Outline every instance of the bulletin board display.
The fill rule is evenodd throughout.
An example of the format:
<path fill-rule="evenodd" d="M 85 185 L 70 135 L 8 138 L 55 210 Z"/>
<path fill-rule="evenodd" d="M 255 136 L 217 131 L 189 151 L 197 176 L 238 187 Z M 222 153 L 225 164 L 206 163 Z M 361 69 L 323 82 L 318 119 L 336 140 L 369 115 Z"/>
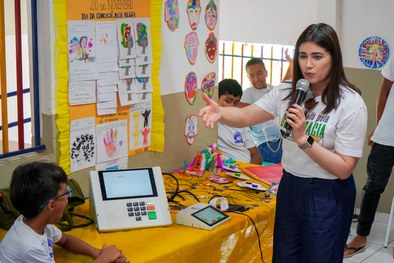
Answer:
<path fill-rule="evenodd" d="M 105 169 L 113 167 L 122 168 L 127 165 L 128 156 L 147 151 L 164 151 L 164 130 L 163 123 L 164 115 L 162 107 L 158 77 L 160 61 L 160 29 L 160 14 L 161 4 L 154 1 L 138 0 L 111 1 L 105 0 L 58 0 L 54 2 L 56 42 L 55 56 L 56 92 L 56 121 L 59 133 L 60 153 L 59 163 L 66 171 L 71 172 L 94 166 L 98 169 Z"/>

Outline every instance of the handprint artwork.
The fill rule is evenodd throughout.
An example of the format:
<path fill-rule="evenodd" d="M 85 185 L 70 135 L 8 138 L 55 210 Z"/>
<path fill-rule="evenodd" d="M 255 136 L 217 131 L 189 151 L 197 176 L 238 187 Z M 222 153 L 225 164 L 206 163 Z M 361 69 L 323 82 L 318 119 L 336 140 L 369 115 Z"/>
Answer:
<path fill-rule="evenodd" d="M 122 147 L 123 141 L 121 140 L 120 139 L 118 143 L 117 136 L 117 129 L 112 129 L 111 127 L 111 129 L 107 131 L 105 136 L 103 140 L 105 147 L 106 153 L 108 157 L 113 157 L 117 156 L 118 153 L 121 147 Z"/>

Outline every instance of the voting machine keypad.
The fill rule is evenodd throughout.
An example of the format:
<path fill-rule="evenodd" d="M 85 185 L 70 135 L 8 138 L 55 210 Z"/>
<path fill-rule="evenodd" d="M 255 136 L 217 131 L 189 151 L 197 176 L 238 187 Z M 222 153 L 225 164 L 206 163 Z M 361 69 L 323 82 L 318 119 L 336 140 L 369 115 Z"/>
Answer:
<path fill-rule="evenodd" d="M 144 217 L 144 219 L 153 220 L 157 219 L 157 216 L 155 206 L 153 202 L 147 202 L 142 201 L 138 202 L 130 202 L 126 203 L 128 213 L 128 217 L 135 218 L 136 221 L 141 221 Z"/>

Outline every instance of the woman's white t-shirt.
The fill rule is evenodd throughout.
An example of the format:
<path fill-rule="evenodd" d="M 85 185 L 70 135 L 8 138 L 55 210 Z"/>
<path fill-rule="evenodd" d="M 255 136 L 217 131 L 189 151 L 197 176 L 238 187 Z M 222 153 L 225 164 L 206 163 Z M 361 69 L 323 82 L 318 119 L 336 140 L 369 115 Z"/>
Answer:
<path fill-rule="evenodd" d="M 306 127 L 305 128 L 306 134 L 311 135 L 315 141 L 327 149 L 333 152 L 338 152 L 344 155 L 358 157 L 362 156 L 366 133 L 367 119 L 367 109 L 363 100 L 359 94 L 342 86 L 340 102 L 337 108 L 326 114 L 321 114 L 326 105 L 321 101 L 321 97 L 315 97 L 317 104 L 307 115 Z M 291 135 L 283 140 L 283 148 L 282 165 L 285 170 L 296 176 L 307 178 L 338 179 L 336 176 L 323 169 L 317 164 L 302 150 L 298 146 L 292 139 Z M 289 105 L 289 99 L 283 100 L 291 93 L 291 87 L 287 84 L 281 84 L 259 100 L 255 104 L 271 114 L 275 117 L 279 116 L 283 123 L 285 113 Z"/>

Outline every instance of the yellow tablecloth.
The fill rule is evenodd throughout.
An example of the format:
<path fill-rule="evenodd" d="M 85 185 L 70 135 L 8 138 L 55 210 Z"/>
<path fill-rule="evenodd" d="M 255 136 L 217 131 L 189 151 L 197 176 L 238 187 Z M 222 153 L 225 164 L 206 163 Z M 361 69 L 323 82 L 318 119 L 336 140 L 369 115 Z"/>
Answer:
<path fill-rule="evenodd" d="M 98 232 L 95 225 L 73 230 L 67 233 L 78 237 L 96 247 L 100 247 L 104 244 L 114 244 L 121 249 L 126 256 L 134 263 L 141 262 L 181 263 L 186 262 L 190 263 L 213 262 L 261 262 L 259 243 L 254 225 L 246 215 L 229 212 L 231 219 L 211 231 L 194 228 L 176 224 L 175 216 L 178 210 L 171 210 L 173 224 L 169 226 L 105 233 Z M 264 262 L 272 262 L 273 231 L 275 208 L 275 195 L 269 200 L 264 199 L 264 193 L 236 186 L 235 182 L 220 185 L 210 182 L 208 177 L 211 173 L 206 171 L 203 177 L 175 173 L 180 189 L 189 191 L 199 198 L 200 202 L 207 202 L 214 195 L 220 195 L 225 197 L 232 203 L 250 206 L 249 210 L 243 213 L 251 217 L 257 228 L 260 238 Z M 92 262 L 91 258 L 74 254 L 57 247 L 55 247 L 55 257 L 57 263 L 68 262 Z M 174 199 L 183 205 L 189 205 L 197 202 L 192 195 L 183 192 L 181 196 Z M 176 180 L 164 174 L 166 190 L 170 192 L 175 189 Z M 82 206 L 78 207 L 76 211 L 85 214 L 89 214 L 89 201 Z M 4 236 L 6 231 L 0 230 L 0 239 Z M 170 208 L 175 204 L 170 203 Z"/>

